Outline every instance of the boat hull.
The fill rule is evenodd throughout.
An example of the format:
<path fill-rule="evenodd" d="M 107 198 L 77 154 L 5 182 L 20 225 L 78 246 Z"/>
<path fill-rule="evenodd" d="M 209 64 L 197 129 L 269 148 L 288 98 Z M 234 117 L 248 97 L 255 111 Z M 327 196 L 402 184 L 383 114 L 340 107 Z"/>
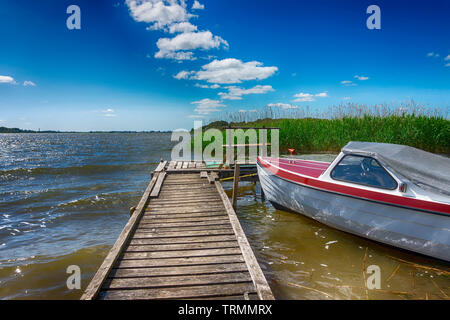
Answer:
<path fill-rule="evenodd" d="M 260 182 L 266 198 L 273 203 L 304 215 L 334 228 L 379 242 L 450 262 L 450 217 L 444 215 L 431 213 L 372 201 L 322 190 L 297 183 L 284 179 L 266 170 L 258 162 L 258 173 Z"/>

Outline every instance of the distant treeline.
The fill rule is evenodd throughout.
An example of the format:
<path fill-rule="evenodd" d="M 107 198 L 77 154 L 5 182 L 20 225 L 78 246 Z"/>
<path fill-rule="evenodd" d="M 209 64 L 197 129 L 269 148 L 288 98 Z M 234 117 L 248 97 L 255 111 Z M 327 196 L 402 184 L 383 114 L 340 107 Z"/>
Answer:
<path fill-rule="evenodd" d="M 91 131 L 87 132 L 67 131 L 61 131 L 47 130 L 43 131 L 27 130 L 23 129 L 15 128 L 0 127 L 0 133 L 157 133 L 155 132 L 162 133 L 167 133 L 172 131 Z"/>

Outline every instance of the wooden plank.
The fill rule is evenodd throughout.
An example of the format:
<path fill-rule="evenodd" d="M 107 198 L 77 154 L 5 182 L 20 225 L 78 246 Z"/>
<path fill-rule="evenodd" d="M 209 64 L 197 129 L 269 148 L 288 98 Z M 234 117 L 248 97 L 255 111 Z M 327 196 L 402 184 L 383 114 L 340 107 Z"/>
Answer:
<path fill-rule="evenodd" d="M 181 172 L 178 173 L 169 175 L 169 177 L 168 181 L 184 181 L 199 180 L 198 176 L 194 174 L 184 174 Z"/>
<path fill-rule="evenodd" d="M 200 174 L 200 178 L 207 178 L 208 176 L 208 175 L 207 171 L 201 171 Z"/>
<path fill-rule="evenodd" d="M 169 185 L 165 186 L 164 191 L 192 191 L 207 190 L 211 190 L 212 192 L 213 188 L 212 187 L 205 183 L 206 184 L 199 185 L 195 185 L 191 186 L 187 185 L 179 186 L 171 186 Z"/>
<path fill-rule="evenodd" d="M 174 169 L 176 164 L 176 161 L 172 160 L 173 161 L 170 161 L 168 168 L 170 170 Z"/>
<path fill-rule="evenodd" d="M 236 241 L 236 237 L 233 235 L 220 236 L 216 235 L 215 236 L 193 237 L 189 237 L 185 238 L 181 237 L 176 238 L 158 239 L 131 239 L 129 243 L 131 245 L 155 245 L 178 244 L 186 244 L 205 243 L 221 241 Z"/>
<path fill-rule="evenodd" d="M 205 183 L 206 182 L 197 179 L 193 179 L 191 180 L 179 180 L 181 181 L 175 180 L 169 181 L 165 181 L 165 186 L 172 186 L 170 187 L 178 186 L 182 186 L 187 184 L 192 185 L 204 185 Z"/>
<path fill-rule="evenodd" d="M 159 198 L 155 199 L 153 199 L 152 203 L 156 203 L 175 202 L 189 202 L 201 200 L 206 200 L 210 199 L 214 201 L 220 200 L 220 196 L 216 193 L 202 194 L 204 193 L 194 194 L 190 195 L 188 198 L 175 195 L 170 195 L 166 194 L 162 195 L 161 192 Z"/>
<path fill-rule="evenodd" d="M 135 233 L 133 238 L 135 239 L 152 238 L 156 239 L 157 238 L 169 238 L 182 237 L 186 237 L 217 235 L 233 235 L 233 230 L 231 227 L 230 229 L 218 230 L 212 230 L 190 231 L 183 231 L 179 232 L 175 231 L 167 232 L 163 232 L 153 233 L 149 232 Z"/>
<path fill-rule="evenodd" d="M 192 173 L 186 173 L 183 171 L 179 171 L 170 175 L 169 176 L 170 179 L 175 181 L 180 180 L 198 180 L 198 176 L 196 174 Z"/>
<path fill-rule="evenodd" d="M 228 217 L 225 212 L 217 212 L 214 214 L 205 214 L 199 213 L 195 215 L 184 214 L 176 215 L 148 215 L 141 219 L 142 223 L 163 223 L 174 222 L 205 221 L 209 221 L 227 219 Z"/>
<path fill-rule="evenodd" d="M 152 191 L 151 190 L 150 198 L 153 198 L 158 197 L 160 190 L 166 175 L 166 172 L 161 172 L 163 173 L 160 173 L 157 179 L 157 181 Z"/>
<path fill-rule="evenodd" d="M 220 241 L 201 243 L 185 243 L 179 244 L 153 245 L 132 245 L 130 244 L 127 248 L 127 252 L 137 252 L 160 251 L 183 250 L 211 249 L 226 248 L 239 248 L 237 241 Z"/>
<path fill-rule="evenodd" d="M 184 161 L 182 167 L 183 169 L 187 169 L 188 168 L 189 162 L 188 161 Z"/>
<path fill-rule="evenodd" d="M 221 199 L 216 195 L 213 197 L 196 197 L 193 199 L 180 200 L 176 199 L 169 199 L 163 198 L 165 199 L 159 199 L 151 201 L 152 206 L 155 205 L 163 205 L 184 204 L 192 204 L 203 203 L 206 201 L 216 201 Z"/>
<path fill-rule="evenodd" d="M 108 300 L 123 300 L 127 299 L 136 300 L 161 299 L 194 299 L 210 297 L 218 297 L 238 295 L 242 295 L 245 293 L 251 294 L 256 292 L 253 283 L 240 283 L 238 284 L 221 284 L 215 285 L 199 286 L 164 288 L 147 289 L 125 290 L 110 290 L 101 292 L 101 298 Z"/>
<path fill-rule="evenodd" d="M 90 300 L 96 298 L 100 289 L 108 274 L 117 260 L 120 254 L 131 235 L 137 223 L 144 212 L 144 208 L 148 201 L 150 193 L 157 180 L 159 173 L 153 175 L 152 179 L 145 191 L 140 201 L 133 214 L 128 221 L 115 243 L 84 292 L 80 300 Z"/>
<path fill-rule="evenodd" d="M 219 181 L 215 182 L 218 191 L 222 198 L 223 202 L 228 214 L 233 228 L 242 252 L 242 254 L 246 262 L 255 285 L 258 293 L 259 298 L 263 300 L 273 300 L 274 298 L 273 294 L 262 271 L 250 246 L 243 230 L 240 224 L 236 214 L 222 186 Z"/>
<path fill-rule="evenodd" d="M 195 163 L 191 161 L 192 162 L 189 162 L 188 168 L 195 168 Z"/>
<path fill-rule="evenodd" d="M 156 172 L 160 172 L 163 171 L 167 163 L 167 161 L 161 161 L 157 167 L 154 171 L 156 174 Z"/>
<path fill-rule="evenodd" d="M 147 252 L 131 252 L 125 251 L 122 257 L 122 261 L 128 260 L 145 259 L 154 259 L 177 258 L 182 258 L 201 257 L 221 255 L 240 255 L 240 248 L 221 248 L 219 249 L 203 249 L 191 250 L 169 251 Z"/>
<path fill-rule="evenodd" d="M 160 197 L 165 198 L 179 198 L 177 199 L 189 197 L 194 197 L 205 194 L 210 195 L 217 195 L 217 191 L 215 193 L 213 189 L 204 190 L 188 191 L 167 190 L 163 188 L 160 193 Z"/>
<path fill-rule="evenodd" d="M 147 224 L 160 223 L 164 224 L 181 223 L 187 223 L 194 222 L 192 223 L 204 222 L 221 221 L 225 219 L 228 221 L 228 217 L 225 212 L 224 213 L 216 216 L 203 216 L 191 217 L 193 216 L 183 217 L 179 218 L 171 216 L 165 217 L 160 217 L 156 216 L 149 219 L 142 219 L 141 222 L 143 224 Z"/>
<path fill-rule="evenodd" d="M 187 171 L 180 171 L 182 172 L 178 172 L 169 176 L 173 179 L 192 179 L 197 178 L 197 175 L 194 173 L 190 173 Z"/>
<path fill-rule="evenodd" d="M 171 209 L 169 208 L 177 209 L 175 208 L 184 209 L 185 211 L 192 212 L 189 210 L 200 209 L 204 209 L 221 208 L 222 206 L 215 202 L 210 205 L 204 202 L 201 202 L 197 204 L 191 204 L 188 206 L 183 204 L 175 203 L 176 202 L 169 204 L 153 204 L 149 205 L 149 210 L 158 208 L 165 209 Z"/>
<path fill-rule="evenodd" d="M 155 276 L 151 277 L 125 278 L 118 278 L 108 279 L 105 283 L 104 289 L 145 289 L 167 287 L 178 287 L 204 285 L 214 285 L 224 283 L 248 283 L 252 281 L 250 274 L 248 272 L 237 272 L 233 273 L 197 275 L 191 276 L 181 275 L 183 276 L 165 276 L 159 277 Z"/>
<path fill-rule="evenodd" d="M 188 275 L 205 274 L 209 274 L 233 272 L 243 272 L 248 271 L 247 267 L 245 263 L 229 263 L 227 264 L 213 264 L 207 265 L 185 266 L 163 267 L 146 268 L 128 269 L 113 269 L 110 274 L 110 278 L 119 278 L 140 277 L 163 276 Z"/>
<path fill-rule="evenodd" d="M 225 209 L 221 207 L 213 208 L 198 208 L 194 211 L 189 210 L 185 210 L 185 208 L 179 207 L 175 207 L 173 208 L 149 208 L 144 217 L 145 218 L 178 218 L 180 219 L 184 217 L 188 218 L 191 217 L 201 217 L 212 216 L 227 215 Z"/>
<path fill-rule="evenodd" d="M 131 268 L 152 267 L 175 266 L 203 265 L 208 264 L 228 263 L 245 262 L 243 256 L 240 254 L 238 255 L 213 256 L 207 257 L 201 257 L 179 258 L 155 259 L 149 259 L 127 260 L 121 260 L 117 266 L 117 268 Z"/>
<path fill-rule="evenodd" d="M 223 230 L 231 228 L 231 226 L 228 221 L 227 224 L 200 225 L 198 226 L 182 226 L 172 227 L 168 226 L 162 227 L 154 227 L 146 225 L 147 226 L 140 226 L 136 229 L 135 233 L 146 233 L 150 232 L 153 234 L 157 235 L 163 232 L 173 232 L 178 231 L 183 232 L 188 231 L 192 231 L 215 230 Z"/>
<path fill-rule="evenodd" d="M 199 221 L 187 222 L 189 221 L 175 222 L 153 223 L 143 222 L 139 223 L 138 228 L 158 228 L 179 227 L 204 226 L 219 225 L 228 224 L 231 222 L 227 219 L 223 218 L 222 219 L 214 220 Z"/>
<path fill-rule="evenodd" d="M 182 161 L 178 161 L 176 167 L 177 170 L 181 169 L 183 165 L 183 162 Z"/>
<path fill-rule="evenodd" d="M 212 230 L 227 229 L 231 227 L 231 226 L 228 220 L 226 223 L 214 223 L 207 225 L 198 225 L 182 226 L 178 226 L 174 227 L 168 226 L 157 227 L 150 225 L 146 224 L 138 227 L 139 228 L 135 231 L 140 233 L 145 232 L 151 232 L 157 234 L 161 232 L 182 231 L 191 231 Z"/>

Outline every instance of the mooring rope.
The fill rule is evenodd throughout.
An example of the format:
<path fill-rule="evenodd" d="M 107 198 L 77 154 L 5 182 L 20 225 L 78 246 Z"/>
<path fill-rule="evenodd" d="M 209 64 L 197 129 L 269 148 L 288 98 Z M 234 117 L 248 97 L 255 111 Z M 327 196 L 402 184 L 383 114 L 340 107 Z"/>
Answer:
<path fill-rule="evenodd" d="M 244 176 L 239 176 L 239 179 L 253 176 L 257 175 L 257 173 L 252 173 L 254 174 L 242 175 Z M 234 176 L 229 177 L 220 179 L 220 181 L 233 180 L 234 180 Z"/>

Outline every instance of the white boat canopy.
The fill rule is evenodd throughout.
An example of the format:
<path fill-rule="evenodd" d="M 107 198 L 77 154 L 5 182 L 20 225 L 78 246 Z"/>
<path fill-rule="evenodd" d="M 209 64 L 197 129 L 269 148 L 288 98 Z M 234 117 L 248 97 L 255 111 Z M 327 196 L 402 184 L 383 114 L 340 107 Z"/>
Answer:
<path fill-rule="evenodd" d="M 442 195 L 443 194 L 450 195 L 450 158 L 427 152 L 413 147 L 395 144 L 366 142 L 356 142 L 352 141 L 342 148 L 343 154 L 352 154 L 372 157 L 378 160 L 387 167 L 425 190 Z"/>

